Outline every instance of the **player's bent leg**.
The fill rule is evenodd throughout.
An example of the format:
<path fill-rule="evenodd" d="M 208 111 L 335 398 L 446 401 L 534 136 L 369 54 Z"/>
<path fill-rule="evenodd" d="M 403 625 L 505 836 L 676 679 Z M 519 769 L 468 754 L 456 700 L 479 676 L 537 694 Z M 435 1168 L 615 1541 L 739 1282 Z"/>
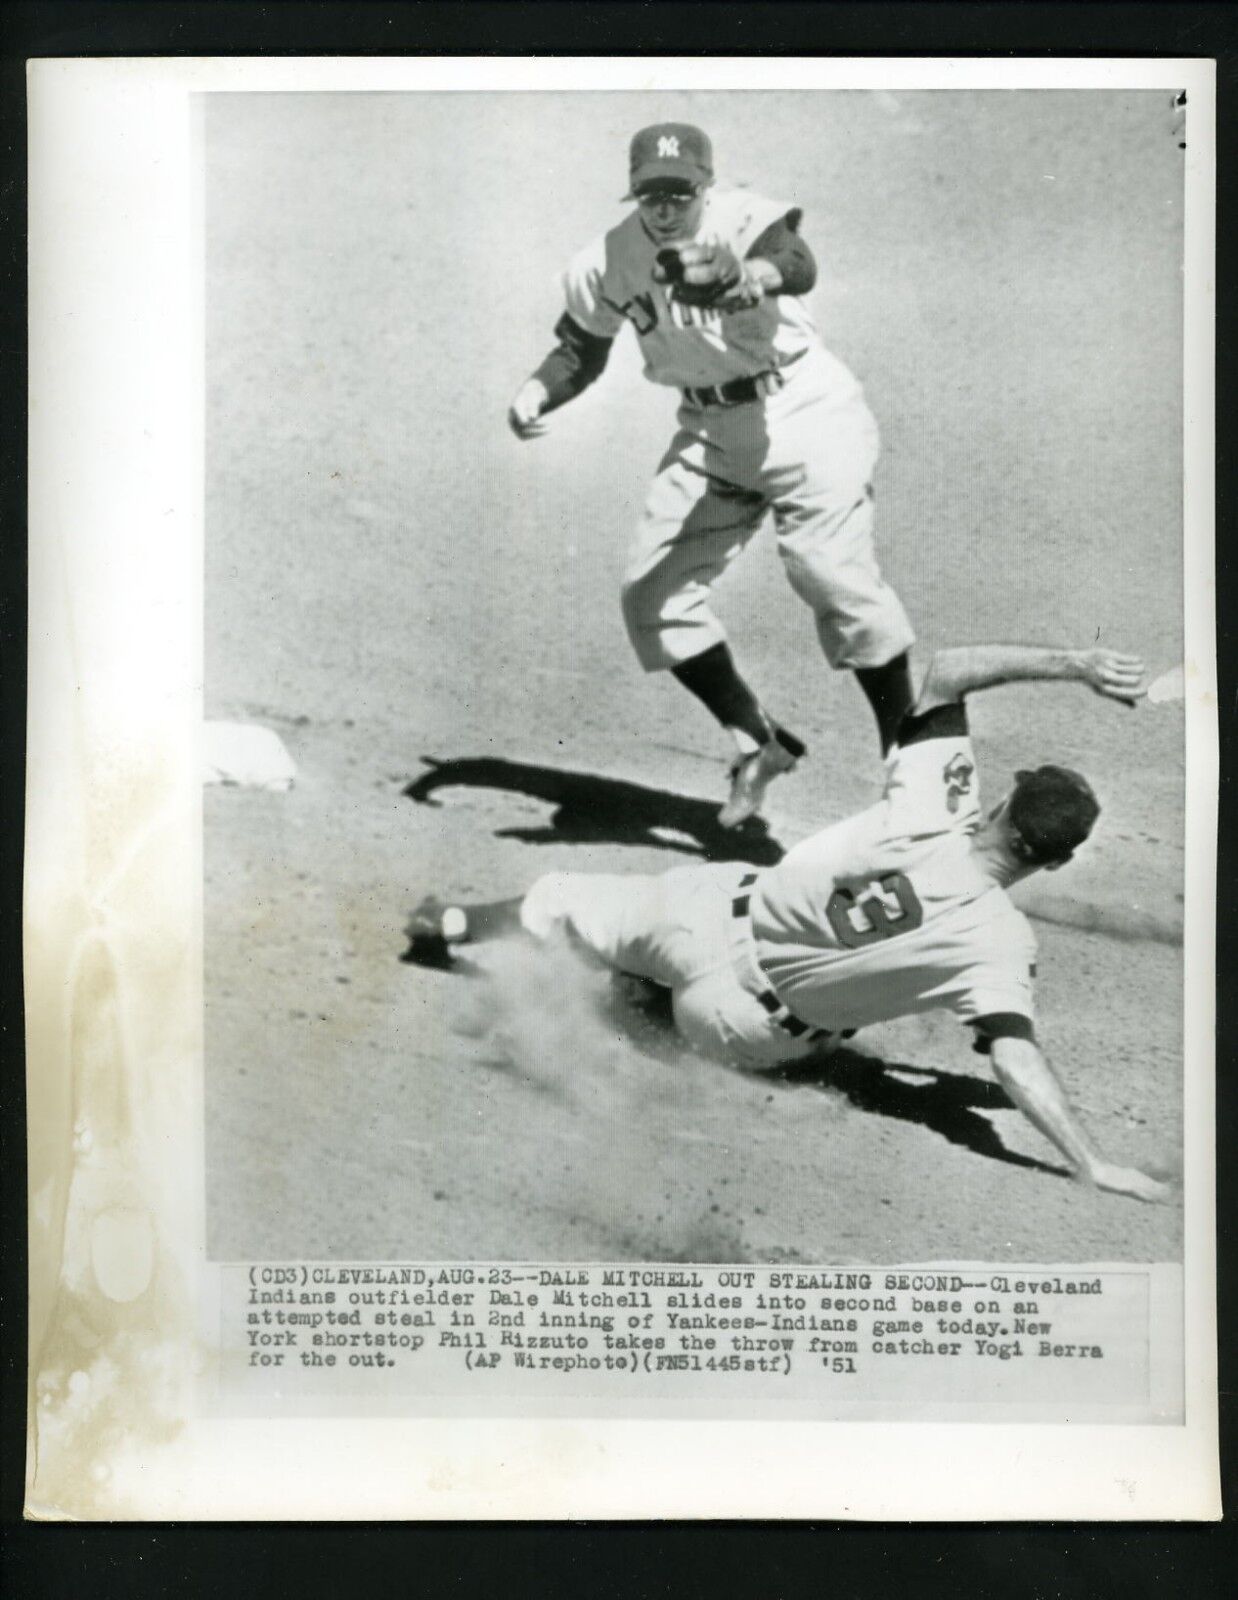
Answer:
<path fill-rule="evenodd" d="M 730 769 L 731 793 L 719 812 L 720 826 L 733 828 L 760 811 L 770 781 L 793 768 L 805 751 L 804 743 L 776 723 L 740 674 L 709 600 L 711 585 L 744 548 L 765 515 L 767 504 L 761 493 L 711 477 L 671 451 L 651 488 L 645 514 L 634 538 L 622 591 L 625 622 L 635 651 L 646 671 L 668 669 L 710 712 L 735 742 L 736 757 Z"/>
<path fill-rule="evenodd" d="M 724 640 L 724 630 L 709 605 L 710 587 L 748 543 L 764 515 L 765 505 L 760 496 L 729 486 L 686 464 L 673 450 L 665 459 L 651 487 L 642 518 L 634 532 L 626 561 L 621 593 L 625 626 L 639 661 L 646 671 L 666 670 L 698 656 Z"/>
<path fill-rule="evenodd" d="M 675 988 L 672 999 L 674 1019 L 678 1031 L 693 1050 L 708 1059 L 749 1071 L 773 1068 L 821 1052 L 822 1044 L 804 1037 L 796 1039 L 778 1027 L 750 992 L 742 987 L 732 972 L 722 969 Z"/>
<path fill-rule="evenodd" d="M 893 741 L 903 716 L 912 704 L 913 689 L 907 655 L 915 633 L 897 594 L 881 575 L 874 550 L 872 490 L 861 487 L 839 507 L 826 503 L 802 502 L 779 513 L 779 550 L 792 588 L 812 609 L 821 647 L 832 668 L 853 670 L 874 711 L 884 752 Z"/>
<path fill-rule="evenodd" d="M 880 572 L 875 552 L 873 503 L 870 489 L 860 486 L 842 505 L 807 501 L 778 513 L 778 547 L 791 587 L 812 609 L 823 651 L 832 668 L 868 669 L 883 666 L 914 644 L 914 630 L 898 596 Z"/>
<path fill-rule="evenodd" d="M 719 723 L 739 739 L 747 740 L 747 749 L 754 750 L 774 737 L 774 722 L 739 671 L 729 646 L 724 640 L 696 655 L 675 665 L 671 670 L 676 679 L 706 707 Z"/>
<path fill-rule="evenodd" d="M 568 872 L 550 872 L 538 878 L 520 903 L 519 918 L 521 927 L 540 942 L 546 942 L 569 927 L 575 907 L 582 904 L 585 887 L 581 880 L 585 875 Z"/>
<path fill-rule="evenodd" d="M 887 754 L 897 740 L 903 719 L 912 708 L 915 698 L 908 651 L 903 650 L 891 660 L 879 666 L 854 668 L 855 676 L 870 705 L 877 723 L 883 755 Z"/>
<path fill-rule="evenodd" d="M 401 958 L 404 963 L 438 969 L 451 969 L 455 964 L 455 957 L 462 946 L 491 941 L 520 931 L 521 900 L 517 898 L 487 903 L 452 903 L 432 894 L 424 897 L 410 915 L 404 930 L 409 945 Z"/>
<path fill-rule="evenodd" d="M 634 578 L 625 579 L 620 593 L 625 627 L 636 657 L 645 672 L 667 671 L 725 639 L 724 629 L 709 604 L 709 584 L 684 578 L 670 570 L 671 563 L 663 570 L 654 569 Z"/>
<path fill-rule="evenodd" d="M 911 647 L 915 636 L 898 596 L 881 575 L 876 552 L 873 484 L 880 448 L 879 432 L 871 412 L 858 394 L 849 404 L 825 410 L 809 407 L 796 415 L 793 439 L 783 440 L 779 458 L 765 474 L 776 520 L 779 553 L 793 589 L 812 608 L 822 649 L 832 667 L 866 670 L 885 666 Z"/>
<path fill-rule="evenodd" d="M 402 960 L 416 965 L 448 967 L 462 947 L 491 942 L 524 933 L 543 943 L 563 933 L 579 945 L 597 946 L 597 954 L 605 960 L 609 941 L 616 936 L 623 920 L 619 914 L 628 881 L 600 875 L 558 872 L 539 877 L 525 896 L 494 902 L 452 902 L 428 894 L 411 913 L 405 932 L 410 944 Z"/>
<path fill-rule="evenodd" d="M 527 936 L 542 944 L 561 938 L 592 962 L 669 983 L 674 975 L 656 957 L 667 941 L 659 936 L 659 920 L 667 896 L 657 876 L 552 872 L 538 878 L 524 897 L 489 903 L 453 903 L 428 895 L 414 911 L 405 929 L 410 945 L 402 958 L 406 963 L 448 969 L 473 946 L 515 936 Z"/>
<path fill-rule="evenodd" d="M 542 942 L 562 937 L 579 953 L 604 966 L 670 987 L 684 976 L 684 961 L 692 959 L 686 945 L 681 908 L 692 895 L 694 876 L 712 871 L 698 866 L 655 875 L 557 872 L 540 877 L 523 900 L 520 916 L 524 930 Z"/>
<path fill-rule="evenodd" d="M 760 810 L 767 788 L 774 778 L 793 769 L 806 750 L 804 743 L 776 722 L 764 708 L 739 673 L 727 644 L 722 642 L 671 669 L 675 678 L 704 704 L 735 741 L 737 755 L 730 769 L 731 793 L 718 815 L 722 828 L 733 828 Z"/>

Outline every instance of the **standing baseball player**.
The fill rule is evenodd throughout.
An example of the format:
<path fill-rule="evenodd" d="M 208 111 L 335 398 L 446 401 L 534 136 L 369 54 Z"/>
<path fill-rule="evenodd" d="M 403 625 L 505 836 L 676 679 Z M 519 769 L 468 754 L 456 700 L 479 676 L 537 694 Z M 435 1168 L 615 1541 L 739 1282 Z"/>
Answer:
<path fill-rule="evenodd" d="M 639 662 L 648 671 L 669 670 L 726 727 L 736 745 L 729 798 L 719 814 L 723 826 L 735 826 L 759 810 L 771 779 L 793 768 L 806 747 L 764 707 L 740 673 L 709 599 L 711 588 L 772 512 L 780 555 L 792 586 L 813 611 L 821 646 L 831 666 L 853 670 L 875 713 L 883 751 L 888 750 L 912 695 L 907 653 L 914 636 L 904 609 L 879 572 L 874 550 L 872 478 L 878 452 L 878 430 L 855 377 L 822 345 L 804 299 L 817 280 L 814 257 L 798 233 L 801 211 L 742 189 L 715 187 L 710 140 L 698 127 L 666 122 L 637 132 L 630 146 L 630 195 L 637 209 L 573 259 L 563 277 L 566 309 L 555 328 L 559 344 L 514 396 L 508 423 L 521 440 L 544 432 L 543 417 L 581 393 L 604 370 L 613 340 L 630 323 L 639 342 L 648 380 L 679 390 L 678 430 L 660 464 L 628 554 L 621 590 L 625 623 Z"/>
<path fill-rule="evenodd" d="M 544 940 L 559 931 L 588 956 L 618 971 L 644 977 L 670 990 L 676 1027 L 696 1051 L 751 1070 L 826 1050 L 858 1029 L 909 1014 L 945 1007 L 967 1024 L 1014 1102 L 1090 1184 L 1145 1200 L 1163 1199 L 1168 1188 L 1143 1173 L 1104 1161 L 1087 1138 L 1034 1039 L 1033 1002 L 1036 945 L 1030 926 L 1005 891 L 1034 872 L 1062 867 L 1091 832 L 1100 807 L 1085 778 L 1055 765 L 1017 773 L 1013 790 L 982 816 L 964 702 L 970 691 L 1018 681 L 1075 680 L 1114 700 L 1132 703 L 1142 694 L 1142 662 L 1107 650 L 1058 651 L 1012 646 L 978 646 L 939 651 L 887 757 L 885 796 L 872 807 L 801 842 L 774 867 L 756 873 L 742 865 L 695 866 L 652 876 L 551 873 L 539 879 L 522 900 L 466 908 L 428 899 L 410 924 L 410 958 L 444 965 L 460 945 L 518 929 Z"/>

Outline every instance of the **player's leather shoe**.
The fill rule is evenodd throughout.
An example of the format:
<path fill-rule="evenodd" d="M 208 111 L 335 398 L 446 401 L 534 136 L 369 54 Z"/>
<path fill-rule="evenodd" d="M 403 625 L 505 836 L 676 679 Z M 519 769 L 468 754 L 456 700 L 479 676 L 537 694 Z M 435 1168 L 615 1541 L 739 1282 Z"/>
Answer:
<path fill-rule="evenodd" d="M 412 912 L 404 931 L 409 943 L 401 959 L 404 963 L 439 969 L 450 969 L 454 964 L 454 948 L 466 940 L 468 924 L 460 907 L 450 906 L 433 895 L 427 895 Z"/>
<path fill-rule="evenodd" d="M 777 777 L 793 770 L 806 751 L 805 744 L 785 729 L 776 728 L 774 737 L 749 755 L 740 757 L 730 768 L 731 786 L 730 796 L 719 812 L 718 823 L 724 829 L 735 828 L 761 810 L 769 784 Z"/>

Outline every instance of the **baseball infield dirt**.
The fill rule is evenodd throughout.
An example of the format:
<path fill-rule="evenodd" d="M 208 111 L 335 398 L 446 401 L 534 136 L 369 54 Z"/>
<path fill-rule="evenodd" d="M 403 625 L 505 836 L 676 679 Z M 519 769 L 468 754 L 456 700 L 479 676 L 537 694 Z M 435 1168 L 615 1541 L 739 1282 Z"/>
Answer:
<path fill-rule="evenodd" d="M 404 917 L 425 891 L 499 899 L 551 868 L 642 871 L 730 853 L 757 861 L 876 798 L 881 772 L 868 712 L 851 681 L 829 673 L 764 536 L 720 587 L 738 658 L 777 715 L 808 738 L 811 756 L 773 790 L 768 833 L 719 834 L 727 746 L 701 709 L 665 677 L 642 677 L 625 642 L 616 594 L 620 549 L 672 424 L 675 398 L 644 383 L 628 340 L 596 387 L 524 446 L 503 425 L 509 395 L 546 350 L 560 307 L 555 275 L 569 254 L 618 217 L 630 132 L 668 115 L 705 125 L 725 176 L 801 205 L 823 276 L 812 300 L 826 343 L 859 373 L 884 435 L 877 490 L 882 560 L 920 630 L 919 660 L 937 644 L 995 639 L 1132 648 L 1158 673 L 1181 661 L 1181 158 L 1165 94 L 217 96 L 207 108 L 207 713 L 277 730 L 299 768 L 288 794 L 213 787 L 206 794 L 208 1245 L 214 1257 L 721 1261 L 1170 1260 L 1180 1255 L 1180 1211 L 1084 1191 L 999 1091 L 962 1029 L 942 1014 L 873 1030 L 821 1067 L 760 1079 L 693 1062 L 629 997 L 563 959 L 503 951 L 474 979 L 402 965 Z M 1183 723 L 1174 705 L 1125 711 L 1073 687 L 1037 686 L 979 696 L 972 715 L 985 795 L 995 800 L 1015 767 L 1051 758 L 1087 771 L 1105 804 L 1098 835 L 1076 864 L 1019 895 L 1038 920 L 1040 1036 L 1091 1132 L 1115 1159 L 1172 1171 L 1180 1160 Z"/>

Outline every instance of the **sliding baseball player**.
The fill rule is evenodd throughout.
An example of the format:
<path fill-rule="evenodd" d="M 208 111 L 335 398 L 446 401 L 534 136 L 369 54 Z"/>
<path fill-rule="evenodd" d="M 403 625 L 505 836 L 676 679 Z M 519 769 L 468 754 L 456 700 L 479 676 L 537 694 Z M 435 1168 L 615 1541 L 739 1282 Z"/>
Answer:
<path fill-rule="evenodd" d="M 410 959 L 445 965 L 472 943 L 519 930 L 539 941 L 563 936 L 589 959 L 666 986 L 679 1032 L 698 1053 L 753 1070 L 827 1050 L 861 1028 L 932 1008 L 950 1010 L 967 1026 L 1013 1101 L 1059 1149 L 1082 1179 L 1100 1188 L 1150 1201 L 1166 1198 L 1167 1186 L 1136 1170 L 1108 1163 L 1093 1146 L 1036 1043 L 1033 998 L 1036 947 L 1031 928 L 1006 891 L 1038 870 L 1058 871 L 1089 836 L 1100 810 L 1092 789 L 1080 774 L 1054 764 L 1017 772 L 1012 789 L 987 813 L 982 811 L 966 712 L 967 694 L 1016 681 L 1076 681 L 1117 702 L 1133 704 L 1144 693 L 1141 661 L 1102 648 L 1076 651 L 993 645 L 948 649 L 934 655 L 916 703 L 903 717 L 887 759 L 885 795 L 870 808 L 801 842 L 776 865 L 758 873 L 741 864 L 686 867 L 651 876 L 553 872 L 537 880 L 523 899 L 485 906 L 450 905 L 431 897 L 418 908 L 409 927 Z"/>

